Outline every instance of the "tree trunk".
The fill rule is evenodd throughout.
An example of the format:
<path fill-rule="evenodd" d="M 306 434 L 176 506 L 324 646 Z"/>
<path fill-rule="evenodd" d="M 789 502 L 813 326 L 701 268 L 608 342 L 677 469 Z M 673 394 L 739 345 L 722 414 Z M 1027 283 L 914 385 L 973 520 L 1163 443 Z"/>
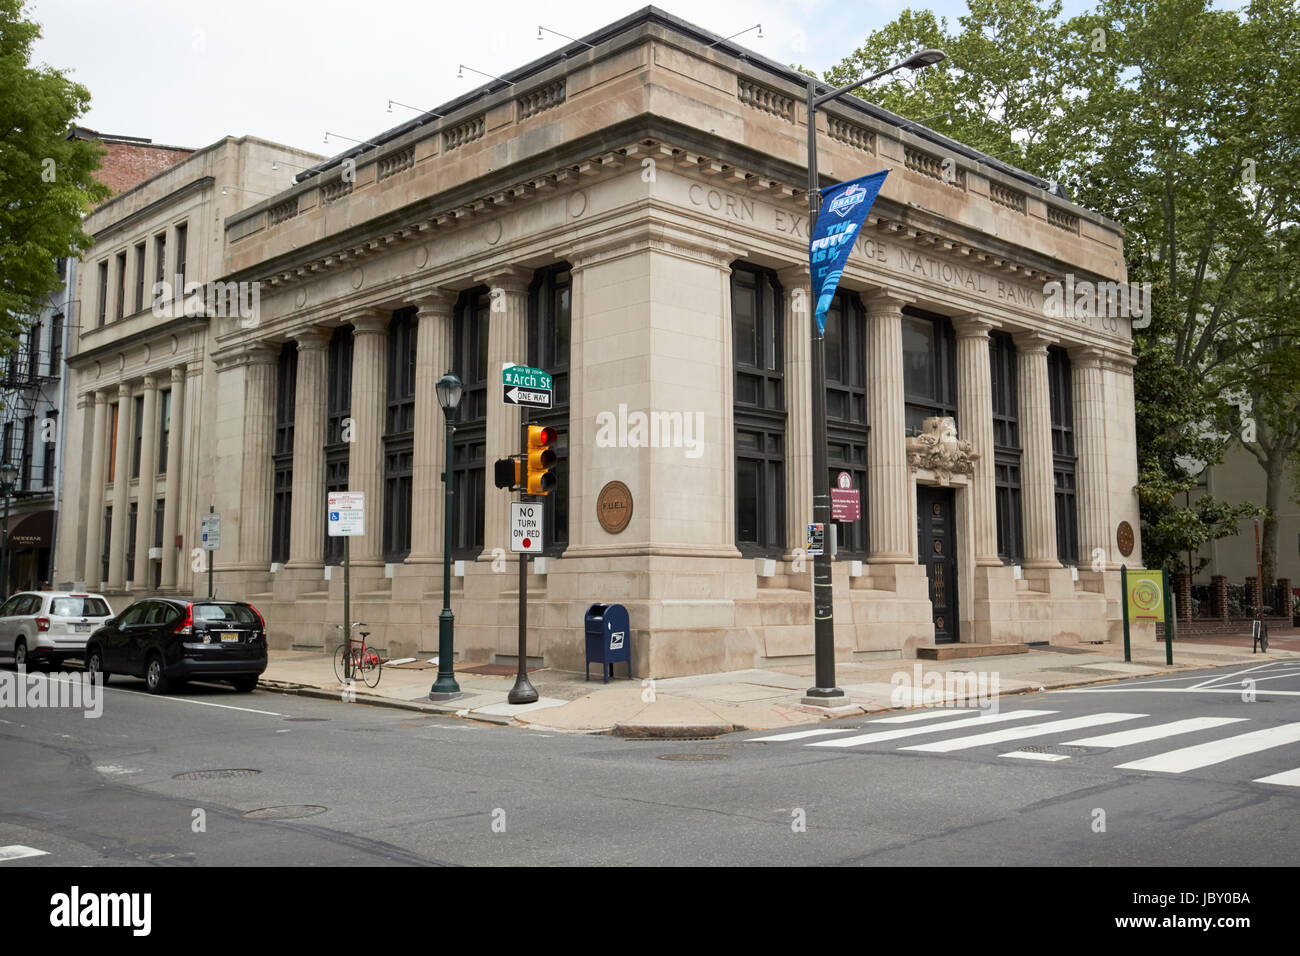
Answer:
<path fill-rule="evenodd" d="M 1263 587 L 1270 587 L 1274 584 L 1279 533 L 1278 511 L 1283 487 L 1286 464 L 1285 456 L 1275 452 L 1269 458 L 1266 468 L 1266 483 L 1265 506 L 1268 511 L 1262 522 L 1261 533 L 1261 582 Z"/>

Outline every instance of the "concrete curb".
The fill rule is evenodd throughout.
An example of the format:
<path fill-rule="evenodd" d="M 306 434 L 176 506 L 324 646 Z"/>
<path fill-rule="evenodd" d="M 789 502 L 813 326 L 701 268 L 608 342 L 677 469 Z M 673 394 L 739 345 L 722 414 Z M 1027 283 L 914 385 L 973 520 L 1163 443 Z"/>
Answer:
<path fill-rule="evenodd" d="M 728 722 L 691 724 L 619 723 L 613 727 L 613 734 L 629 739 L 681 739 L 706 737 L 711 738 L 748 729 Z"/>

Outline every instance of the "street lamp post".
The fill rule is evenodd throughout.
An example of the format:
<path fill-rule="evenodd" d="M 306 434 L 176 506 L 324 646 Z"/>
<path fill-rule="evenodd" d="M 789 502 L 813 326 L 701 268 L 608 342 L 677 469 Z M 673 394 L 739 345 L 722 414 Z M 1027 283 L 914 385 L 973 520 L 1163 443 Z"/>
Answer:
<path fill-rule="evenodd" d="M 804 702 L 822 706 L 835 706 L 846 702 L 846 696 L 835 680 L 833 593 L 829 546 L 814 558 L 813 577 L 815 644 L 815 686 L 806 691 Z M 831 523 L 830 482 L 827 458 L 824 334 L 815 320 L 810 323 L 812 376 L 813 521 L 828 529 Z M 826 93 L 818 94 L 819 81 L 812 77 L 808 77 L 806 89 L 809 221 L 808 234 L 812 236 L 820 205 L 820 192 L 818 171 L 816 109 L 829 101 L 903 68 L 915 70 L 942 62 L 946 54 L 934 49 L 924 49 L 878 73 Z M 811 289 L 812 303 L 817 301 L 820 289 Z"/>
<path fill-rule="evenodd" d="M 439 667 L 437 676 L 429 694 L 430 700 L 443 701 L 460 697 L 461 691 L 454 675 L 454 617 L 450 605 L 450 591 L 452 554 L 453 490 L 452 486 L 454 453 L 453 439 L 455 414 L 463 394 L 462 381 L 449 370 L 435 386 L 438 401 L 444 413 L 446 426 L 445 449 L 445 469 L 442 476 L 444 487 L 444 543 L 443 606 L 439 619 Z"/>
<path fill-rule="evenodd" d="M 9 527 L 10 501 L 15 489 L 17 469 L 11 462 L 7 461 L 0 468 L 0 493 L 4 498 L 3 530 L 0 534 L 0 592 L 4 593 L 0 601 L 9 597 Z"/>

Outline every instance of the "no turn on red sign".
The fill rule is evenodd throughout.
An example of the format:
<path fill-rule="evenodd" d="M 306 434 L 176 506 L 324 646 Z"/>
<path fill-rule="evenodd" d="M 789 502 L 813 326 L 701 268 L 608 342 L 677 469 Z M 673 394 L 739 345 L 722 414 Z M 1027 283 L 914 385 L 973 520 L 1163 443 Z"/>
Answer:
<path fill-rule="evenodd" d="M 510 549 L 512 553 L 541 553 L 543 547 L 544 519 L 544 504 L 528 502 L 511 502 Z"/>

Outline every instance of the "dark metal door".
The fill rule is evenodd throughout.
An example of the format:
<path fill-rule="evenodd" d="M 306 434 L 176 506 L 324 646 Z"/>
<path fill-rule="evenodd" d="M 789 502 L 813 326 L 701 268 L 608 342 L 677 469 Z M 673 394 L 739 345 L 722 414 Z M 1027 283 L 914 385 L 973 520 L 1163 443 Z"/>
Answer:
<path fill-rule="evenodd" d="M 957 601 L 957 563 L 955 545 L 955 503 L 953 489 L 918 486 L 917 492 L 918 522 L 918 548 L 919 560 L 927 569 L 935 630 L 936 643 L 949 643 L 958 641 Z"/>

